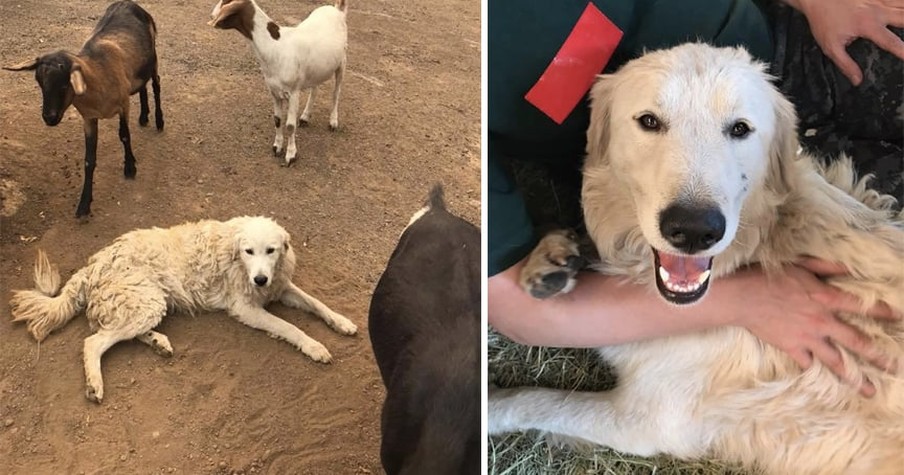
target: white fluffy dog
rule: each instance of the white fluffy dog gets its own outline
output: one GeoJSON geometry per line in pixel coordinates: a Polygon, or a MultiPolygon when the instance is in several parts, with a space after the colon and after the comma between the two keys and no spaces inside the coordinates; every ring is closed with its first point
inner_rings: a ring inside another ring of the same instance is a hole
{"type": "MultiPolygon", "coordinates": [[[[793,106],[772,86],[762,67],[741,49],[689,44],[667,50],[652,52],[599,79],[591,91],[592,108],[582,199],[588,230],[602,259],[599,271],[647,284],[666,300],[681,306],[703,298],[712,281],[749,263],[759,263],[769,272],[779,272],[783,264],[808,255],[844,264],[852,275],[833,278],[830,283],[858,295],[866,306],[881,299],[899,311],[904,310],[904,225],[889,207],[894,200],[865,189],[864,181],[857,182],[847,159],[825,170],[809,156],[798,153],[793,106]]],[[[802,372],[790,357],[738,327],[723,327],[699,333],[602,348],[599,353],[617,369],[619,385],[612,392],[584,393],[532,388],[492,390],[488,409],[490,434],[536,428],[644,456],[662,453],[682,458],[715,457],[773,474],[900,474],[904,465],[904,379],[858,362],[852,354],[842,351],[850,380],[868,377],[878,392],[872,399],[860,396],[856,387],[844,385],[821,363],[802,372]]],[[[849,314],[844,318],[862,330],[892,359],[904,357],[904,327],[900,321],[880,322],[849,314]]],[[[551,242],[541,242],[546,275],[570,271],[565,263],[575,251],[556,234],[551,242]]],[[[524,279],[528,288],[544,279],[524,279]]]]}
{"type": "Polygon", "coordinates": [[[153,330],[171,308],[190,312],[224,310],[245,324],[287,341],[316,361],[327,363],[332,359],[326,348],[293,325],[267,312],[263,305],[275,301],[314,313],[340,334],[352,335],[358,330],[351,321],[304,292],[291,282],[295,267],[295,258],[288,233],[273,220],[262,217],[238,217],[225,222],[208,220],[184,224],[165,229],[155,228],[132,231],[122,236],[90,258],[87,266],[77,271],[61,289],[59,273],[50,264],[45,253],[40,251],[35,266],[35,290],[15,291],[11,302],[13,320],[27,322],[29,331],[39,342],[84,309],[94,334],[84,340],[84,358],[88,399],[100,403],[104,397],[100,356],[116,342],[136,338],[164,356],[172,356],[172,348],[166,336],[153,330]]]}

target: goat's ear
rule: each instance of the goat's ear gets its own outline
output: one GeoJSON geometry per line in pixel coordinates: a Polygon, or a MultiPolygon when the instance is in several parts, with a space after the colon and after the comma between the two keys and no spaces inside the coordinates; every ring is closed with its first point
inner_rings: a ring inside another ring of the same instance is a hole
{"type": "Polygon", "coordinates": [[[590,123],[587,133],[587,144],[586,149],[588,162],[593,161],[604,160],[608,146],[610,126],[609,122],[612,93],[614,82],[612,75],[599,75],[591,89],[589,96],[591,114],[590,123]]]}
{"type": "Polygon", "coordinates": [[[32,70],[36,69],[39,62],[40,58],[35,58],[35,59],[22,62],[18,64],[10,66],[4,66],[3,69],[10,71],[17,71],[32,70]]]}
{"type": "Polygon", "coordinates": [[[213,18],[208,24],[209,25],[218,28],[224,28],[221,25],[222,22],[238,12],[246,6],[247,2],[243,1],[234,1],[224,5],[218,3],[219,11],[216,8],[212,14],[213,18]]]}
{"type": "Polygon", "coordinates": [[[86,90],[86,86],[83,75],[79,66],[74,64],[70,73],[70,82],[76,95],[80,95],[84,94],[86,90]]]}
{"type": "Polygon", "coordinates": [[[798,150],[800,146],[797,136],[797,116],[793,104],[784,97],[779,91],[775,90],[774,108],[775,112],[775,133],[769,148],[769,167],[766,178],[768,186],[778,192],[789,192],[790,186],[787,174],[789,169],[794,168],[789,166],[791,161],[798,159],[798,150]]]}

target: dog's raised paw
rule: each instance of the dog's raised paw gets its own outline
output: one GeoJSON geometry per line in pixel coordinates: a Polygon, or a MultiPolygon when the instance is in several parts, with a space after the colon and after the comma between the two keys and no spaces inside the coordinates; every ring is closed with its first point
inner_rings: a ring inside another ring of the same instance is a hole
{"type": "Polygon", "coordinates": [[[523,289],[535,298],[544,299],[571,291],[576,283],[576,276],[578,272],[586,263],[584,258],[580,256],[579,247],[574,233],[568,230],[557,230],[549,233],[540,241],[529,257],[520,274],[520,283],[523,289]]]}

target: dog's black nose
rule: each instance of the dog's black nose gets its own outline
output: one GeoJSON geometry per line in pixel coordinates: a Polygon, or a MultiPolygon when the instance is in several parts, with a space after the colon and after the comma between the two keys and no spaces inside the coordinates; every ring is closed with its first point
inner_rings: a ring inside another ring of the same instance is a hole
{"type": "Polygon", "coordinates": [[[256,285],[261,286],[267,285],[266,284],[268,280],[269,279],[265,276],[260,275],[253,278],[254,281],[256,285]]]}
{"type": "Polygon", "coordinates": [[[668,206],[660,215],[660,231],[663,237],[676,248],[688,254],[692,254],[710,248],[724,236],[726,224],[725,218],[718,208],[702,208],[677,205],[668,206]]]}

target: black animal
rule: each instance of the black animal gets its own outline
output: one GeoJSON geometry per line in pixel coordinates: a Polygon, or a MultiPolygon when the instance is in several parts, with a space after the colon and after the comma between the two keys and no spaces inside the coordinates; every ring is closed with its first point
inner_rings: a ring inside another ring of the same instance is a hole
{"type": "Polygon", "coordinates": [[[373,294],[369,315],[370,338],[387,394],[382,413],[381,460],[387,474],[477,474],[480,470],[480,281],[480,232],[475,226],[449,213],[445,208],[441,188],[437,186],[431,191],[427,212],[414,220],[403,233],[373,294]]]}
{"type": "Polygon", "coordinates": [[[4,69],[12,71],[34,70],[36,80],[43,94],[42,117],[47,126],[55,126],[61,121],[67,108],[73,104],[83,117],[86,146],[84,185],[76,213],[77,218],[89,215],[96,158],[98,119],[106,119],[118,114],[120,120],[119,137],[124,147],[124,174],[126,178],[134,178],[137,172],[130,142],[130,134],[128,126],[129,97],[139,92],[140,104],[139,125],[147,125],[149,110],[146,83],[151,79],[155,101],[155,118],[157,131],[164,128],[164,119],[160,104],[160,90],[155,43],[157,28],[150,14],[133,2],[125,0],[111,4],[78,54],[60,50],[4,69]]]}

